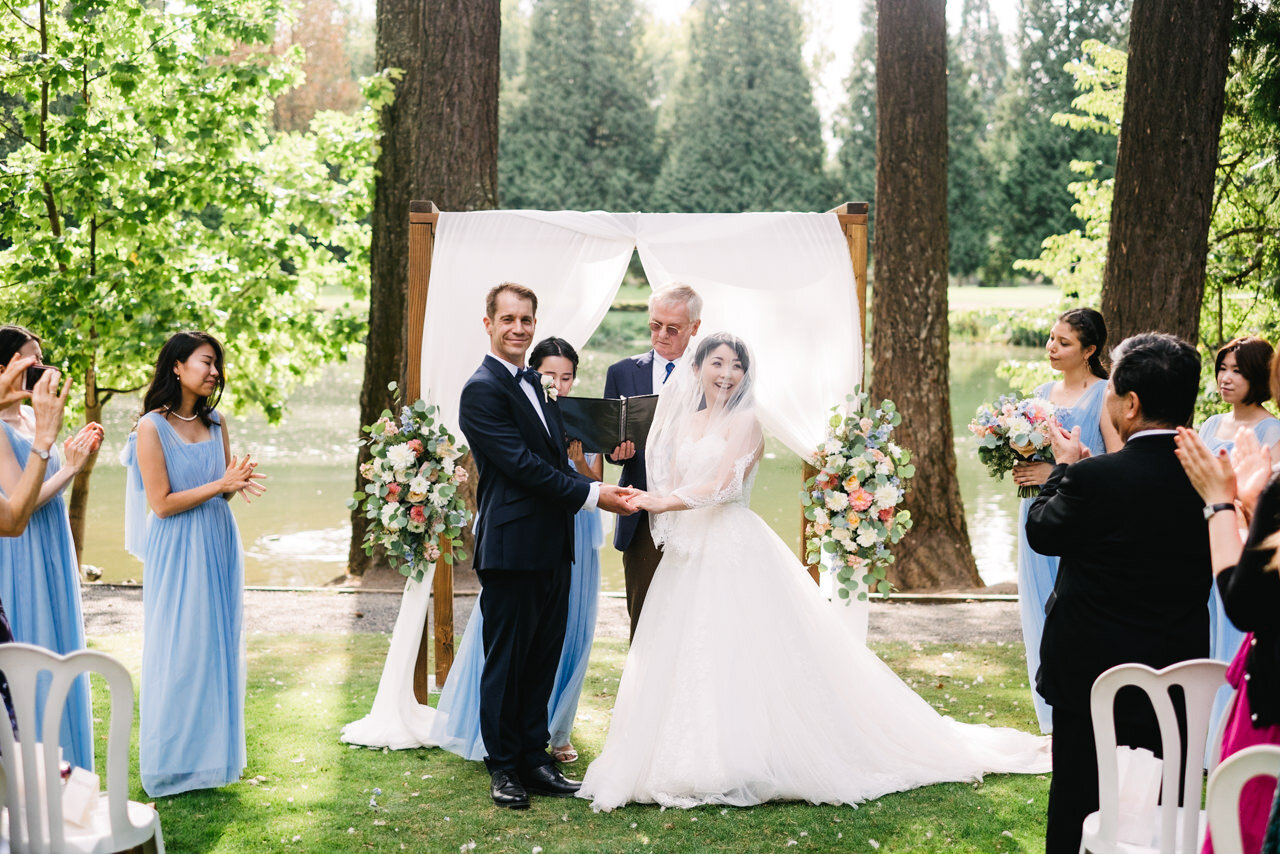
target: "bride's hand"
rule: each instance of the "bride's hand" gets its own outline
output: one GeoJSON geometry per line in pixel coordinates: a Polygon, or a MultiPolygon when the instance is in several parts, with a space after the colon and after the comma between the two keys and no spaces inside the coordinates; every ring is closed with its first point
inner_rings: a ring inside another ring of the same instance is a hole
{"type": "Polygon", "coordinates": [[[639,509],[652,513],[659,513],[687,509],[685,504],[674,496],[663,497],[647,492],[639,492],[632,498],[632,503],[639,509]]]}

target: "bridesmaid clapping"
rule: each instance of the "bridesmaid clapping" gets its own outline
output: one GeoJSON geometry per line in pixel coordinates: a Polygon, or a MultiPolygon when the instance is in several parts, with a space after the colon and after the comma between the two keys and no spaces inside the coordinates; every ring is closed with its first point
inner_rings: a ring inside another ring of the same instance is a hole
{"type": "MultiPolygon", "coordinates": [[[[152,513],[144,538],[144,641],[141,685],[140,762],[143,787],[151,796],[163,796],[237,781],[246,764],[243,714],[245,677],[242,628],[243,562],[239,533],[227,502],[238,492],[247,499],[265,491],[251,459],[231,457],[228,434],[222,417],[214,408],[224,386],[223,350],[217,340],[204,332],[179,332],[161,350],[136,430],[126,451],[132,489],[141,484],[152,513]]],[[[126,526],[148,524],[137,518],[128,518],[126,526]]]]}
{"type": "MultiPolygon", "coordinates": [[[[1108,337],[1102,315],[1093,309],[1081,308],[1064,312],[1053,325],[1045,348],[1051,367],[1063,375],[1060,380],[1043,384],[1035,391],[1035,397],[1047,400],[1056,406],[1055,417],[1064,429],[1080,428],[1080,440],[1094,454],[1117,450],[1121,442],[1102,405],[1108,373],[1100,359],[1108,337]]],[[[1028,546],[1025,533],[1027,511],[1034,498],[1026,498],[1021,501],[1018,531],[1018,586],[1021,618],[1028,670],[1028,680],[1041,732],[1052,732],[1052,710],[1035,689],[1041,636],[1045,619],[1045,604],[1057,578],[1058,558],[1039,554],[1028,546]]],[[[1018,486],[1041,485],[1046,481],[1053,465],[1045,462],[1021,463],[1013,469],[1013,480],[1018,486]]]]}
{"type": "MultiPolygon", "coordinates": [[[[66,507],[61,494],[98,447],[102,438],[102,426],[92,422],[66,441],[60,454],[57,444],[51,446],[36,510],[20,537],[0,539],[0,600],[7,604],[14,639],[64,654],[86,648],[81,606],[79,567],[66,507]]],[[[31,407],[15,402],[0,409],[0,486],[6,495],[14,495],[35,441],[35,419],[31,407]]],[[[87,674],[77,677],[69,692],[59,735],[67,760],[92,771],[94,765],[92,715],[87,674]]],[[[19,357],[33,357],[38,364],[43,357],[40,338],[20,326],[0,326],[0,365],[19,357]]],[[[48,684],[47,678],[40,683],[38,707],[42,707],[48,684]]]]}

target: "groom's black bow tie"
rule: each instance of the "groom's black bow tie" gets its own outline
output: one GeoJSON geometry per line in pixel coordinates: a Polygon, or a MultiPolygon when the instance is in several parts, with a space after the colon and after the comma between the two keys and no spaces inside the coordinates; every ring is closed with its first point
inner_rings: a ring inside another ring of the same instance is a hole
{"type": "Polygon", "coordinates": [[[515,379],[518,384],[522,380],[529,382],[536,389],[541,387],[541,373],[532,367],[527,367],[516,370],[515,379]]]}

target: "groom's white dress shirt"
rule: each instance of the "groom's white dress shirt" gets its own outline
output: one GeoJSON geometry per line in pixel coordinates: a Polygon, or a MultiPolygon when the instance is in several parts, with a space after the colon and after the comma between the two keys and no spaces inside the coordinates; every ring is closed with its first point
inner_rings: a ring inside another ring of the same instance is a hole
{"type": "MultiPolygon", "coordinates": [[[[550,436],[550,432],[536,394],[543,392],[540,388],[535,391],[531,383],[521,380],[518,385],[532,406],[539,420],[550,436]]],[[[598,503],[600,482],[594,480],[590,485],[588,497],[582,509],[595,509],[598,503]]],[[[491,352],[490,355],[504,366],[514,380],[520,368],[491,352]]]]}

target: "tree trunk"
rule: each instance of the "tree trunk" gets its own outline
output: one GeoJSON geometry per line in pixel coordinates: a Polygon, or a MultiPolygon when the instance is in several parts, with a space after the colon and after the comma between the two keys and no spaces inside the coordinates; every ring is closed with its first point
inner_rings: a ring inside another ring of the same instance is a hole
{"type": "MultiPolygon", "coordinates": [[[[81,470],[73,478],[72,489],[68,502],[68,514],[78,563],[83,563],[83,548],[90,479],[100,452],[95,450],[90,456],[81,470]]],[[[86,406],[85,423],[96,422],[101,423],[103,408],[100,401],[93,406],[86,406]]]]}
{"type": "Polygon", "coordinates": [[[1113,342],[1142,331],[1166,331],[1193,342],[1197,340],[1206,266],[1207,238],[1213,203],[1233,7],[1231,0],[1134,0],[1130,23],[1130,46],[1122,128],[1120,134],[1108,250],[1102,293],[1102,310],[1113,342]]]}
{"type": "Polygon", "coordinates": [[[981,582],[972,553],[957,481],[949,395],[947,290],[948,254],[947,179],[946,19],[943,0],[899,0],[878,3],[877,54],[877,152],[872,354],[872,398],[893,400],[903,416],[896,441],[911,450],[917,470],[904,504],[914,519],[914,527],[895,549],[897,559],[888,578],[901,589],[979,586],[981,582]]]}
{"type": "MultiPolygon", "coordinates": [[[[372,423],[394,400],[386,385],[395,380],[403,389],[406,375],[407,330],[406,307],[409,202],[416,199],[433,201],[444,211],[487,209],[497,207],[497,174],[500,0],[379,0],[377,8],[377,67],[404,69],[393,103],[382,110],[382,138],[372,220],[370,314],[360,418],[362,424],[372,423]]],[[[374,562],[362,549],[366,527],[363,513],[353,510],[348,572],[361,576],[374,562]]],[[[356,490],[364,488],[357,469],[369,456],[363,447],[357,461],[356,490]]],[[[476,307],[476,335],[482,334],[478,319],[484,309],[476,307]]]]}

